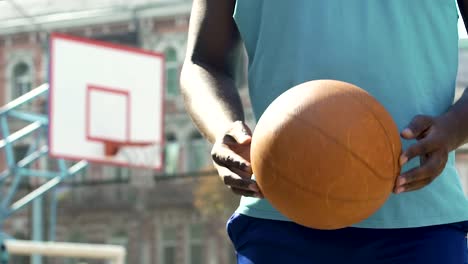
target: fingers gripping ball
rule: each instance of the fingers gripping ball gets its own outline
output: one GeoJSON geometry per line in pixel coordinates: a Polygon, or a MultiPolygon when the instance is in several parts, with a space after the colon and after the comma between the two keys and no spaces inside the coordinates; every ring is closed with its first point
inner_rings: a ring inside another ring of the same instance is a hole
{"type": "Polygon", "coordinates": [[[254,175],[263,194],[282,214],[299,224],[318,229],[336,229],[349,226],[367,218],[382,206],[389,196],[400,170],[398,159],[401,152],[401,143],[397,126],[389,114],[380,103],[365,91],[351,84],[332,80],[318,80],[301,84],[285,92],[270,105],[261,117],[254,131],[251,146],[251,161],[254,175]]]}

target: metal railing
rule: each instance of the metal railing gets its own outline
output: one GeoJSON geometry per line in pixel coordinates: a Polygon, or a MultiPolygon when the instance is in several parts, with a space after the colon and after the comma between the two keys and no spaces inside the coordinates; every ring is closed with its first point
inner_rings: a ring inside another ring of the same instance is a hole
{"type": "MultiPolygon", "coordinates": [[[[43,98],[43,102],[47,102],[46,98],[49,88],[48,84],[43,84],[0,108],[0,129],[1,133],[0,142],[0,151],[4,152],[4,161],[6,169],[0,172],[0,227],[2,227],[6,219],[19,210],[32,203],[33,205],[33,240],[39,241],[43,240],[42,223],[42,196],[47,192],[52,191],[50,206],[49,229],[49,240],[55,240],[55,230],[57,203],[57,199],[54,191],[56,186],[60,184],[63,180],[84,170],[89,164],[84,160],[68,166],[65,160],[60,159],[56,160],[58,170],[50,170],[47,168],[38,168],[32,165],[37,163],[42,157],[48,157],[49,151],[47,144],[48,140],[48,117],[47,113],[38,113],[31,111],[31,107],[21,107],[43,98]],[[13,200],[18,191],[20,184],[25,180],[29,180],[25,177],[33,178],[42,178],[45,182],[29,193],[16,201],[13,200]],[[21,160],[17,160],[15,153],[14,145],[24,140],[30,141],[30,147],[26,154],[21,160]],[[11,133],[10,120],[22,120],[27,125],[11,133]]],[[[33,256],[33,263],[41,263],[40,256],[33,256]]],[[[8,237],[4,233],[2,237],[8,237]]]]}

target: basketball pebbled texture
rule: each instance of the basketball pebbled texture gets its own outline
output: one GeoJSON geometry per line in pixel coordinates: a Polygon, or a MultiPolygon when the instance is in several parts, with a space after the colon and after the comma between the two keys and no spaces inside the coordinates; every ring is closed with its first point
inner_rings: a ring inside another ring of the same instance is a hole
{"type": "Polygon", "coordinates": [[[398,159],[401,152],[401,144],[398,129],[391,116],[381,104],[363,89],[345,82],[330,80],[317,80],[301,84],[288,90],[271,103],[259,120],[254,132],[251,145],[251,161],[254,175],[263,194],[277,210],[296,223],[316,229],[336,229],[349,226],[368,218],[383,205],[391,193],[396,179],[400,171],[398,159]]]}

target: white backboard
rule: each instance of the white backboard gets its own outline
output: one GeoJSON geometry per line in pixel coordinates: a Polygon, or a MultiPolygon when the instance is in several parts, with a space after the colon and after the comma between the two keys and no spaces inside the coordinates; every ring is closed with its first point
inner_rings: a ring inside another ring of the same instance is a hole
{"type": "Polygon", "coordinates": [[[59,34],[52,34],[50,42],[50,90],[49,111],[50,115],[49,146],[52,157],[115,164],[125,166],[159,169],[162,167],[164,77],[164,58],[161,54],[123,46],[59,34]]]}

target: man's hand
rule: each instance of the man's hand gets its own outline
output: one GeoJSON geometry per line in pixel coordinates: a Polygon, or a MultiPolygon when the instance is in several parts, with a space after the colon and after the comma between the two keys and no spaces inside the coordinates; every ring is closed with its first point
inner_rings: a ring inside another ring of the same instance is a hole
{"type": "Polygon", "coordinates": [[[236,194],[246,196],[251,196],[261,198],[263,197],[259,190],[257,183],[251,179],[252,175],[252,170],[250,162],[250,148],[252,132],[242,121],[236,121],[229,130],[215,141],[211,154],[216,168],[224,183],[236,194]]]}
{"type": "Polygon", "coordinates": [[[420,189],[429,184],[441,174],[445,167],[448,157],[448,153],[456,147],[452,139],[454,137],[453,133],[456,123],[449,115],[445,115],[438,117],[433,117],[421,115],[413,118],[408,127],[401,132],[401,136],[405,139],[416,139],[419,141],[411,146],[403,152],[400,158],[400,164],[403,165],[410,160],[418,156],[420,159],[420,166],[412,169],[404,173],[398,177],[395,185],[394,192],[398,194],[404,192],[412,191],[420,189]]]}

